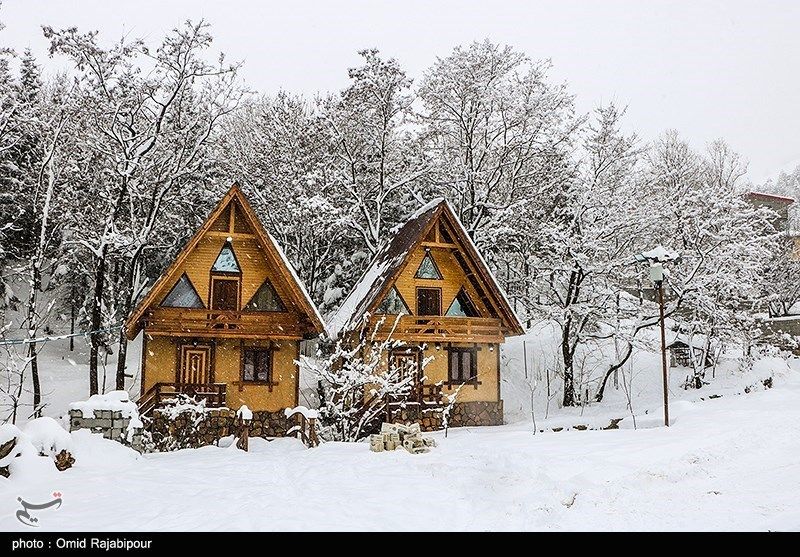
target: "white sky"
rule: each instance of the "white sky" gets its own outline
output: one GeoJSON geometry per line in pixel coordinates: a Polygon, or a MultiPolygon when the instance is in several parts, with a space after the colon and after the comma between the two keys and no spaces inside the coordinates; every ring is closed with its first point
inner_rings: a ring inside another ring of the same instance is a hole
{"type": "Polygon", "coordinates": [[[8,27],[0,34],[0,44],[21,50],[29,45],[47,68],[59,67],[59,62],[46,59],[47,44],[39,30],[42,23],[57,27],[77,26],[81,30],[97,29],[111,42],[124,32],[154,41],[185,19],[205,18],[212,23],[216,47],[232,59],[245,59],[244,75],[250,87],[267,93],[282,89],[308,93],[339,89],[347,83],[347,68],[358,63],[357,49],[374,46],[399,60],[410,76],[417,79],[437,56],[446,56],[455,45],[487,37],[497,42],[508,43],[535,58],[552,58],[555,79],[568,81],[582,113],[609,99],[629,106],[628,122],[646,140],[669,128],[676,128],[698,148],[720,136],[751,161],[750,176],[755,182],[800,162],[800,5],[796,0],[642,1],[615,0],[589,1],[416,0],[282,1],[239,0],[217,1],[189,0],[3,0],[0,18],[8,27]]]}

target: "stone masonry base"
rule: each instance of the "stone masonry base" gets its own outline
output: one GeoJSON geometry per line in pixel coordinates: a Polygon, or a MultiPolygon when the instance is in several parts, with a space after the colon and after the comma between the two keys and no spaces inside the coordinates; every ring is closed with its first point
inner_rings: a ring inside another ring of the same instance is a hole
{"type": "MultiPolygon", "coordinates": [[[[472,401],[468,402],[455,403],[449,417],[449,427],[472,426],[491,426],[503,424],[503,401],[472,401]]],[[[408,404],[405,408],[394,410],[392,416],[392,423],[419,423],[423,431],[435,431],[443,428],[441,412],[437,410],[427,409],[414,404],[408,404]]]]}
{"type": "MultiPolygon", "coordinates": [[[[194,448],[217,443],[220,438],[230,435],[239,435],[235,411],[227,408],[207,409],[202,417],[187,411],[171,418],[167,412],[155,410],[146,428],[151,432],[153,442],[157,450],[173,450],[181,448],[194,448]]],[[[284,416],[283,411],[258,411],[254,413],[249,429],[249,437],[283,437],[293,424],[284,416]]]]}

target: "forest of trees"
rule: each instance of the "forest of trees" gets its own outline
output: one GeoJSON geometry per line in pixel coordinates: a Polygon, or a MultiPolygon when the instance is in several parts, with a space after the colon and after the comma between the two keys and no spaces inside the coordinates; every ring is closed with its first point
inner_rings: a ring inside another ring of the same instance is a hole
{"type": "MultiPolygon", "coordinates": [[[[0,50],[0,339],[33,339],[67,330],[74,310],[79,331],[90,331],[88,393],[98,392],[98,362],[109,350],[119,354],[115,384],[124,389],[126,340],[118,326],[234,180],[243,185],[269,231],[278,239],[324,315],[337,307],[396,224],[435,195],[449,198],[524,321],[553,320],[563,333],[559,351],[564,405],[577,404],[577,394],[590,389],[593,399],[602,400],[604,379],[627,360],[645,330],[657,324],[656,306],[630,293],[647,287],[646,270],[633,263],[633,254],[662,245],[682,255],[670,268],[668,312],[685,331],[702,332],[726,341],[752,339],[756,311],[790,295],[793,270],[786,267],[785,246],[771,225],[773,213],[746,202],[746,162],[721,140],[697,152],[674,130],[647,144],[624,130],[625,108],[608,103],[589,114],[578,114],[568,86],[551,79],[550,63],[488,40],[455,47],[413,80],[398,61],[374,49],[361,50],[359,66],[349,69],[347,88],[312,98],[290,92],[265,95],[245,89],[239,76],[241,65],[213,52],[210,25],[188,22],[154,44],[78,30],[42,28],[52,53],[70,60],[68,72],[44,75],[32,53],[0,50]],[[618,357],[588,383],[576,385],[575,354],[602,342],[614,342],[618,357]]],[[[42,406],[36,342],[3,345],[0,357],[3,393],[14,413],[25,382],[33,391],[34,415],[42,406]]]]}

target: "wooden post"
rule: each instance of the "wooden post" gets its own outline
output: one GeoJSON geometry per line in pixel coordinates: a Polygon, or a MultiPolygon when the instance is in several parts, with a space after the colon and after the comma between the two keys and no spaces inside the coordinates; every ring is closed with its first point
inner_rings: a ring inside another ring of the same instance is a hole
{"type": "Polygon", "coordinates": [[[240,422],[240,432],[236,447],[248,453],[249,443],[249,420],[241,419],[240,422]]]}
{"type": "Polygon", "coordinates": [[[524,367],[525,377],[527,380],[528,376],[528,369],[527,348],[527,344],[525,340],[523,340],[523,345],[524,367]]]}

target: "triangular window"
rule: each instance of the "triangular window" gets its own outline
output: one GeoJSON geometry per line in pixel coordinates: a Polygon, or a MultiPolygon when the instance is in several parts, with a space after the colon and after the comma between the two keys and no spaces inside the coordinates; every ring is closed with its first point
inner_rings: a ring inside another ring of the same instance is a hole
{"type": "Polygon", "coordinates": [[[267,278],[245,307],[245,310],[255,311],[276,312],[282,312],[286,310],[285,306],[274,288],[267,278]]]}
{"type": "Polygon", "coordinates": [[[446,313],[446,316],[457,317],[478,317],[480,316],[471,300],[465,290],[462,288],[459,292],[446,313]]]}
{"type": "Polygon", "coordinates": [[[377,309],[377,314],[400,315],[408,315],[410,312],[407,305],[395,287],[393,287],[386,296],[383,301],[377,309]]]}
{"type": "Polygon", "coordinates": [[[442,276],[429,250],[427,251],[416,273],[416,278],[441,280],[442,276]]]}
{"type": "Polygon", "coordinates": [[[201,309],[205,307],[200,297],[187,275],[184,273],[164,299],[161,304],[162,307],[189,308],[194,308],[201,309]]]}
{"type": "Polygon", "coordinates": [[[212,267],[212,272],[227,273],[240,274],[241,272],[238,261],[236,257],[230,242],[226,242],[220,252],[212,267]]]}

